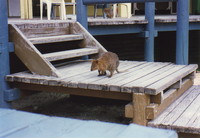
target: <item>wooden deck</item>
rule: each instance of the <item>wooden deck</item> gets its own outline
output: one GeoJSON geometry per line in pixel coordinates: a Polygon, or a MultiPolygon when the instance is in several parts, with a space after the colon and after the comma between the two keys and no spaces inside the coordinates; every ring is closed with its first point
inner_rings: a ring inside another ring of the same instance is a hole
{"type": "Polygon", "coordinates": [[[178,131],[176,132],[195,134],[200,134],[200,90],[200,86],[195,85],[188,90],[170,106],[157,118],[154,120],[148,123],[149,126],[153,126],[154,127],[172,129],[178,131]]]}
{"type": "Polygon", "coordinates": [[[164,138],[176,138],[178,137],[176,132],[171,130],[165,130],[145,127],[133,124],[129,125],[125,125],[110,123],[95,121],[88,121],[78,120],[66,118],[57,117],[53,117],[42,115],[7,109],[0,109],[0,125],[1,123],[0,132],[0,137],[3,138],[126,138],[130,138],[134,135],[135,137],[142,138],[148,138],[150,135],[155,137],[164,138]]]}
{"type": "MultiPolygon", "coordinates": [[[[97,25],[115,25],[132,24],[147,24],[148,22],[145,18],[145,16],[133,16],[130,18],[121,18],[105,19],[100,17],[96,18],[90,17],[88,19],[88,25],[92,26],[97,25]]],[[[58,20],[60,19],[52,20],[40,20],[39,18],[35,18],[30,20],[25,20],[18,18],[9,18],[8,22],[9,24],[14,23],[16,24],[21,23],[36,23],[41,22],[45,23],[60,22],[68,22],[75,21],[75,19],[69,20],[58,20]]],[[[155,18],[155,22],[160,23],[165,23],[176,22],[177,20],[177,19],[176,15],[156,15],[155,18]]],[[[190,15],[189,20],[191,22],[200,22],[200,15],[190,15]]]]}
{"type": "Polygon", "coordinates": [[[14,74],[9,75],[5,78],[15,87],[22,89],[41,91],[61,92],[68,93],[74,95],[90,96],[95,97],[107,98],[125,100],[132,102],[126,106],[126,117],[133,118],[135,123],[146,125],[147,121],[155,118],[167,107],[183,93],[192,86],[195,73],[196,68],[197,70],[197,65],[175,65],[170,63],[152,62],[123,61],[120,61],[119,71],[128,70],[122,73],[115,73],[111,79],[106,76],[99,77],[97,71],[90,72],[91,63],[87,61],[79,61],[66,64],[67,65],[57,66],[56,69],[58,70],[62,77],[59,78],[33,74],[29,72],[22,72],[14,74]],[[144,109],[143,112],[141,112],[142,108],[144,109]],[[138,112],[142,113],[139,116],[138,112]]]}

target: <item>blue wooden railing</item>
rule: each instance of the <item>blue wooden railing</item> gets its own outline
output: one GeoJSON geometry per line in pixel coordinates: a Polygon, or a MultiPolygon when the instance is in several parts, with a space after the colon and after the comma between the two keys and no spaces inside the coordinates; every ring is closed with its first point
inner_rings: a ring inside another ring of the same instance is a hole
{"type": "Polygon", "coordinates": [[[148,37],[146,37],[145,42],[145,60],[153,62],[154,60],[154,38],[156,33],[154,20],[155,12],[155,2],[168,2],[170,1],[177,2],[177,23],[176,44],[176,64],[188,64],[188,41],[189,21],[189,14],[188,1],[186,0],[78,0],[77,3],[77,21],[81,23],[86,29],[88,29],[87,16],[87,5],[92,4],[96,4],[117,3],[121,3],[132,2],[130,3],[137,2],[145,2],[145,17],[148,21],[148,23],[145,29],[145,32],[148,33],[148,37]]]}
{"type": "MultiPolygon", "coordinates": [[[[141,2],[145,2],[145,17],[148,21],[148,23],[145,29],[145,30],[148,35],[149,36],[145,38],[145,60],[148,61],[154,61],[154,39],[156,30],[155,29],[154,17],[155,15],[155,2],[164,2],[173,1],[177,2],[177,24],[176,47],[176,63],[179,64],[188,64],[188,38],[189,20],[189,16],[188,1],[186,0],[77,0],[77,21],[79,21],[87,30],[88,28],[87,17],[87,5],[89,4],[112,3],[141,2]]],[[[9,58],[9,54],[8,29],[8,25],[7,4],[7,0],[0,0],[0,107],[2,107],[9,108],[10,106],[9,101],[10,101],[18,97],[18,91],[15,90],[17,89],[10,89],[4,78],[10,73],[9,58]]]]}

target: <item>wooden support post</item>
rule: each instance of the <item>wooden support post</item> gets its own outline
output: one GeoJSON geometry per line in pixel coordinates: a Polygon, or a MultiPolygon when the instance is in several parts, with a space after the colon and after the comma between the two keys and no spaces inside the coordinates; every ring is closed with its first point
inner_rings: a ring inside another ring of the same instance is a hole
{"type": "Polygon", "coordinates": [[[146,108],[150,103],[150,95],[149,95],[142,93],[134,93],[133,96],[133,115],[134,115],[133,119],[133,123],[136,123],[137,124],[146,126],[148,122],[146,118],[146,108]]]}
{"type": "Polygon", "coordinates": [[[87,5],[83,5],[83,0],[78,0],[76,1],[77,5],[76,11],[77,9],[76,14],[77,12],[77,20],[84,28],[88,30],[88,24],[87,17],[88,19],[87,12],[87,5]]]}
{"type": "Polygon", "coordinates": [[[149,35],[146,39],[145,37],[145,60],[149,62],[153,62],[154,60],[154,42],[155,24],[154,20],[155,12],[155,2],[146,2],[145,5],[145,17],[148,21],[148,23],[146,27],[146,31],[148,31],[149,35]]]}
{"type": "Polygon", "coordinates": [[[5,101],[4,96],[5,91],[9,89],[9,87],[5,80],[5,75],[11,74],[10,73],[9,60],[8,37],[8,23],[7,6],[7,1],[5,0],[0,0],[0,33],[0,107],[3,108],[9,108],[10,106],[10,104],[5,101]]]}
{"type": "Polygon", "coordinates": [[[188,1],[186,0],[179,0],[177,3],[177,25],[176,42],[176,64],[182,64],[187,65],[188,63],[188,48],[189,30],[189,14],[188,1]]]}

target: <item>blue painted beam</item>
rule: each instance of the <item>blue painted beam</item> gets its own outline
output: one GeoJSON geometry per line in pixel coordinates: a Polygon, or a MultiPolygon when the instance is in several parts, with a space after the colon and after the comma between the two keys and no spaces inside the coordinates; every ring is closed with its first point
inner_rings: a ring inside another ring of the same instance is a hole
{"type": "Polygon", "coordinates": [[[155,27],[155,23],[154,19],[155,15],[155,2],[149,2],[145,3],[145,17],[148,21],[148,24],[146,26],[146,31],[150,32],[149,33],[149,37],[145,38],[145,48],[144,55],[145,61],[152,62],[154,62],[154,43],[155,27]]]}
{"type": "Polygon", "coordinates": [[[0,33],[0,65],[1,63],[0,68],[0,107],[7,108],[11,107],[9,103],[5,101],[4,96],[4,92],[10,88],[5,80],[5,75],[6,75],[10,74],[9,57],[9,51],[8,34],[8,23],[7,0],[0,0],[0,33]]]}
{"type": "Polygon", "coordinates": [[[86,5],[91,4],[98,4],[113,3],[130,3],[128,2],[132,3],[139,2],[145,3],[143,2],[171,2],[169,1],[174,2],[179,1],[177,0],[81,0],[84,2],[82,3],[86,5]]]}
{"type": "Polygon", "coordinates": [[[88,25],[87,16],[88,18],[87,13],[87,6],[85,5],[83,5],[83,0],[77,0],[76,3],[76,8],[77,6],[76,10],[77,16],[77,20],[84,28],[88,30],[88,25]]]}
{"type": "Polygon", "coordinates": [[[98,26],[100,25],[96,26],[89,26],[88,31],[89,29],[89,32],[93,35],[108,35],[123,34],[128,34],[139,33],[143,32],[146,25],[142,25],[136,24],[130,25],[130,24],[128,25],[106,25],[98,26]]]}
{"type": "Polygon", "coordinates": [[[176,42],[176,64],[182,64],[187,65],[188,63],[188,49],[189,31],[189,14],[188,1],[186,0],[179,0],[177,3],[177,25],[176,42]]]}

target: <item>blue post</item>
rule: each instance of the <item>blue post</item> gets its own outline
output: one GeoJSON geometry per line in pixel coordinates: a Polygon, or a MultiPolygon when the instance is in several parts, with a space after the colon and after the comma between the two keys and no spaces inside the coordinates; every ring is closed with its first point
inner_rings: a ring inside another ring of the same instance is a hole
{"type": "Polygon", "coordinates": [[[154,19],[155,13],[155,2],[146,2],[145,5],[145,17],[148,21],[148,23],[146,27],[146,30],[148,33],[149,34],[148,37],[145,38],[145,51],[144,55],[145,61],[152,62],[154,61],[154,43],[155,27],[155,23],[154,19]]]}
{"type": "Polygon", "coordinates": [[[83,0],[78,0],[76,1],[77,5],[76,12],[77,10],[76,14],[77,12],[77,20],[84,28],[88,30],[88,24],[87,17],[88,19],[87,12],[87,5],[83,5],[83,0]]]}
{"type": "Polygon", "coordinates": [[[178,0],[177,5],[177,25],[176,42],[176,64],[182,64],[187,65],[188,63],[188,51],[189,29],[189,14],[188,1],[186,0],[178,0]]]}
{"type": "Polygon", "coordinates": [[[0,65],[1,63],[0,68],[0,107],[7,108],[11,107],[9,103],[5,101],[5,96],[4,92],[9,89],[9,87],[5,80],[5,75],[8,75],[10,72],[9,61],[9,57],[8,40],[8,25],[7,4],[7,0],[0,0],[0,65]]]}

